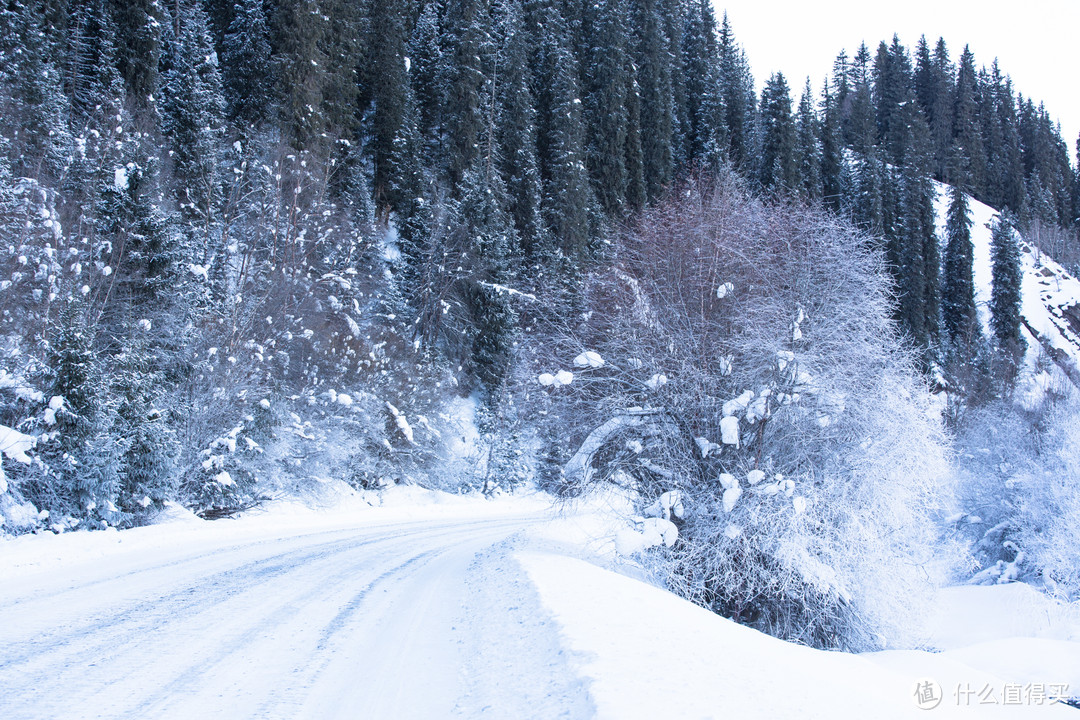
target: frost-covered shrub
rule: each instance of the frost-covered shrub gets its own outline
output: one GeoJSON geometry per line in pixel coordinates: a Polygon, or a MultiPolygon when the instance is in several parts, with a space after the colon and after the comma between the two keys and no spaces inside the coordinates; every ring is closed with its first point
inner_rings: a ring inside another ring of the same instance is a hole
{"type": "Polygon", "coordinates": [[[983,584],[1026,581],[1044,585],[1050,592],[1072,599],[1080,598],[1080,397],[1064,380],[1026,408],[1010,400],[998,402],[968,417],[957,440],[961,486],[961,511],[953,518],[957,534],[969,541],[973,560],[972,573],[962,573],[959,579],[983,584]]]}
{"type": "Polygon", "coordinates": [[[644,509],[670,490],[680,491],[686,514],[674,520],[680,539],[663,552],[671,586],[701,604],[782,637],[824,647],[861,647],[905,643],[916,587],[927,580],[923,567],[934,552],[935,516],[950,485],[944,435],[912,363],[901,347],[891,321],[891,298],[882,261],[870,240],[830,216],[798,206],[765,204],[751,199],[729,180],[716,184],[692,183],[675,191],[670,201],[645,215],[633,231],[615,241],[611,259],[588,278],[582,314],[528,350],[518,378],[521,401],[533,404],[549,438],[547,486],[565,492],[583,492],[598,482],[615,482],[636,492],[644,509]]]}

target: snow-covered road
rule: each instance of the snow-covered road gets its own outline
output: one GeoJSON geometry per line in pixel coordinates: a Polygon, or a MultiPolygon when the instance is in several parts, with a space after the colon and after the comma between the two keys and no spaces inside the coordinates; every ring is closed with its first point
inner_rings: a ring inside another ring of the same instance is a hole
{"type": "MultiPolygon", "coordinates": [[[[513,653],[512,643],[485,643],[468,618],[490,611],[475,604],[498,601],[486,592],[489,579],[477,580],[477,555],[540,519],[533,516],[348,528],[160,551],[152,557],[145,553],[9,579],[0,588],[0,717],[7,719],[72,717],[149,718],[259,717],[264,718],[439,718],[467,714],[493,690],[469,675],[490,668],[511,669],[520,658],[498,658],[500,648],[513,653]]],[[[491,575],[495,559],[481,570],[491,575]]]]}

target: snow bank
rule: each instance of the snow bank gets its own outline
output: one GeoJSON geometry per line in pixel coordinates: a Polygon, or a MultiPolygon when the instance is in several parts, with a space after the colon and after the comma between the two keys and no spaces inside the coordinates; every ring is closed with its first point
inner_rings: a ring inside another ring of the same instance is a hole
{"type": "MultiPolygon", "coordinates": [[[[578,663],[580,671],[590,682],[589,688],[599,719],[656,718],[814,718],[843,719],[928,717],[916,703],[919,680],[932,679],[939,691],[942,701],[929,717],[1075,717],[1075,711],[1059,705],[981,706],[977,696],[955,695],[956,689],[992,687],[1002,691],[1007,683],[1002,677],[952,657],[915,652],[862,656],[817,650],[786,643],[710,613],[667,592],[576,559],[524,551],[517,556],[562,630],[565,646],[578,663]]],[[[1065,682],[1061,677],[1041,677],[1040,683],[1065,682]]],[[[1054,657],[1064,661],[1072,657],[1064,652],[1054,657]]],[[[1044,668],[1029,668],[1037,674],[1044,668]]]]}

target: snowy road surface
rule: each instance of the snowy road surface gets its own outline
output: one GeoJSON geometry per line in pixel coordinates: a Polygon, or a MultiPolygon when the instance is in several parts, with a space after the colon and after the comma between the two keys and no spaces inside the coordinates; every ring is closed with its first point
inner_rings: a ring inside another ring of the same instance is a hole
{"type": "Polygon", "coordinates": [[[0,720],[39,718],[272,718],[575,720],[698,718],[862,720],[866,718],[1080,717],[1077,711],[1032,695],[1008,705],[1006,688],[1080,687],[1080,605],[1061,604],[1024,585],[954,588],[943,594],[934,636],[943,653],[901,650],[859,656],[792,645],[735,624],[637,579],[602,568],[582,557],[640,576],[642,569],[615,558],[613,536],[623,522],[602,509],[553,515],[546,502],[513,497],[497,502],[405,490],[397,505],[305,514],[285,509],[228,522],[180,521],[127,531],[28,536],[0,541],[0,720]],[[936,684],[940,706],[927,715],[911,693],[928,679],[936,684]],[[997,693],[1000,704],[983,705],[981,690],[997,693]]]}
{"type": "MultiPolygon", "coordinates": [[[[245,718],[437,718],[475,715],[513,717],[513,704],[555,696],[552,718],[587,701],[573,674],[563,668],[552,632],[550,646],[525,657],[509,642],[490,642],[500,623],[528,624],[535,608],[514,607],[480,631],[475,616],[493,613],[475,603],[514,603],[514,594],[490,589],[506,553],[476,564],[477,556],[538,519],[517,517],[402,524],[316,532],[215,547],[208,544],[79,565],[54,572],[10,578],[0,586],[0,718],[245,718]],[[546,687],[524,689],[513,682],[532,675],[538,661],[547,667],[534,682],[546,687]],[[488,702],[500,704],[500,712],[483,713],[488,702]],[[505,697],[499,697],[500,673],[507,681],[505,697]]],[[[536,602],[519,586],[521,603],[536,602]]]]}

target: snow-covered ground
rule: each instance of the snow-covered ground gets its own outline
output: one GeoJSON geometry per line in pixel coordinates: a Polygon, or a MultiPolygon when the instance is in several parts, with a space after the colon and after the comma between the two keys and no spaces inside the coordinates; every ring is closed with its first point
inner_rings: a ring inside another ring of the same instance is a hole
{"type": "Polygon", "coordinates": [[[174,510],[161,525],[128,531],[29,536],[0,543],[0,718],[70,717],[612,718],[896,717],[921,713],[915,692],[929,679],[941,698],[938,715],[1074,716],[1076,711],[1041,699],[1062,684],[1080,688],[1080,609],[1062,605],[1023,585],[951,588],[938,599],[930,643],[945,652],[893,652],[862,656],[824,652],[785,643],[712,614],[642,581],[643,571],[614,553],[620,499],[601,497],[582,507],[551,508],[544,496],[459,497],[406,488],[386,493],[381,507],[372,507],[364,496],[348,495],[333,509],[281,504],[239,519],[205,522],[174,510]],[[999,704],[985,706],[987,687],[999,704]]]}

